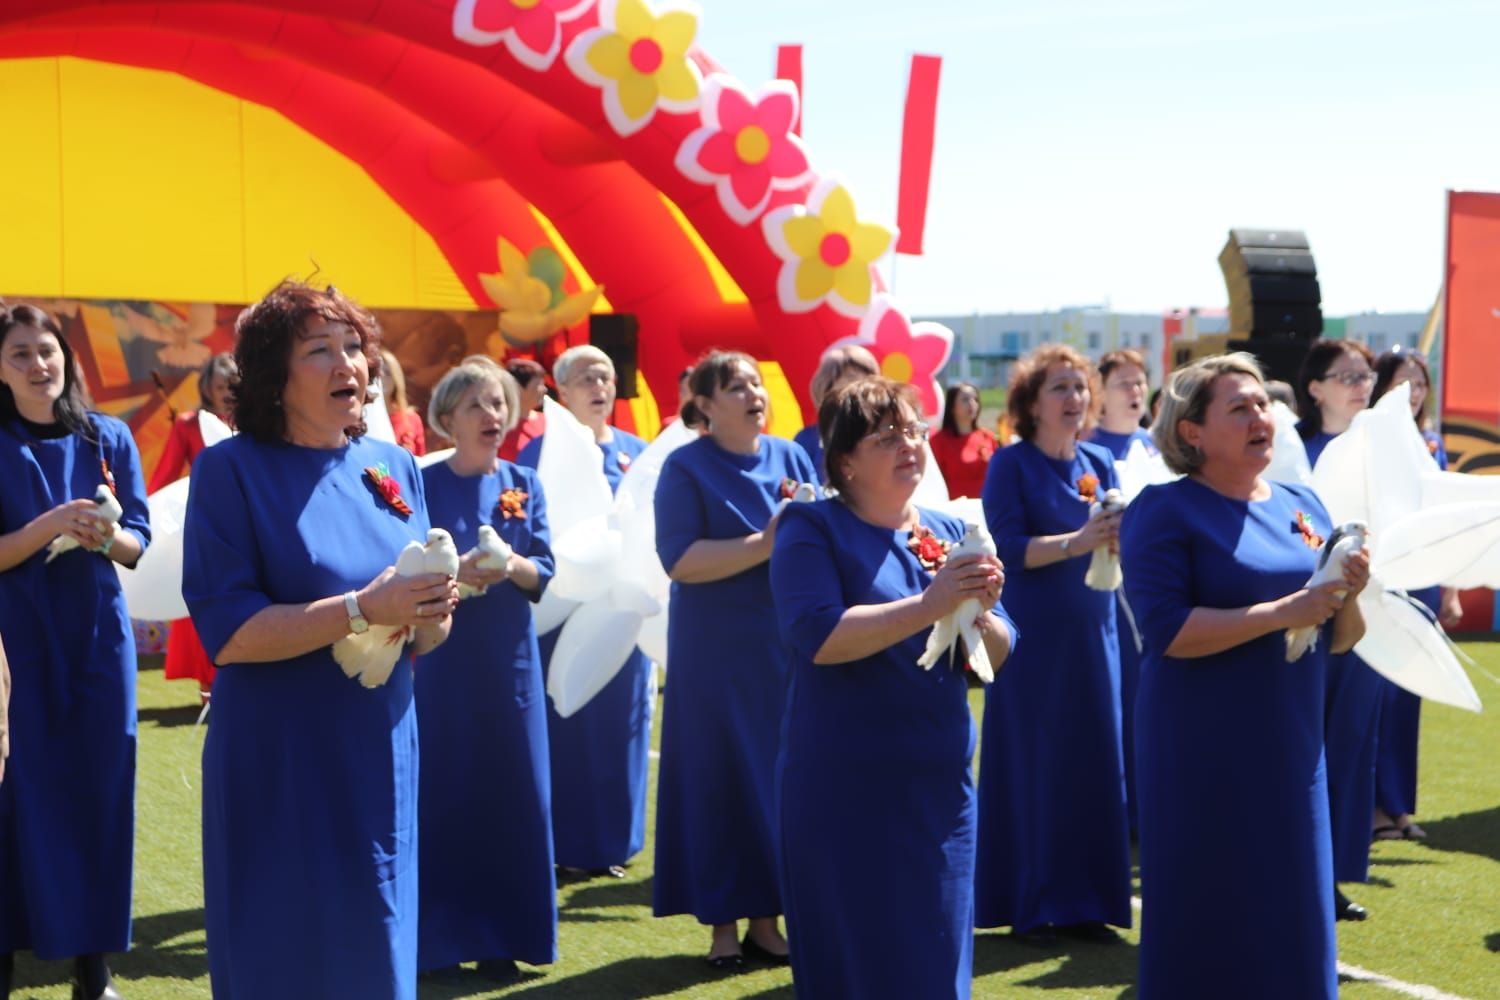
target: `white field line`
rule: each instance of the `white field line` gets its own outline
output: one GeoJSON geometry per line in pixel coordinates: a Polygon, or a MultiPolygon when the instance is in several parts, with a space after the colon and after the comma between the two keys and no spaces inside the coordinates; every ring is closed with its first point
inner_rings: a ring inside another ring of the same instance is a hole
{"type": "MultiPolygon", "coordinates": [[[[1407,983],[1390,977],[1343,962],[1337,962],[1337,970],[1340,975],[1355,981],[1371,983],[1402,994],[1422,1000],[1467,1000],[1462,997],[1428,985],[1407,983]]],[[[1137,896],[1132,896],[1131,902],[1134,909],[1138,911],[1142,910],[1142,899],[1137,896]]]]}

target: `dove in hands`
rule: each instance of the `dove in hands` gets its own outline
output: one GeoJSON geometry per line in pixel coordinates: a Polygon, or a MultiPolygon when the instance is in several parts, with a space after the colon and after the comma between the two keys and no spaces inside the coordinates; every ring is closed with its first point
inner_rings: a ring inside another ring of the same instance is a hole
{"type": "MultiPolygon", "coordinates": [[[[968,652],[968,665],[984,683],[993,683],[994,675],[978,621],[986,611],[978,599],[970,598],[965,600],[952,612],[934,624],[923,653],[916,662],[925,669],[929,669],[946,653],[951,661],[959,639],[963,639],[968,652]]],[[[997,555],[993,540],[981,526],[966,522],[964,537],[948,552],[948,559],[953,560],[972,555],[997,555]]]]}
{"type": "MultiPolygon", "coordinates": [[[[1366,524],[1360,521],[1352,521],[1337,527],[1321,548],[1315,570],[1303,588],[1308,589],[1343,578],[1345,559],[1364,548],[1368,531],[1366,524]]],[[[1316,646],[1320,625],[1286,629],[1285,638],[1287,662],[1294,662],[1316,646]]],[[[1340,597],[1346,592],[1339,590],[1340,597]]]]}
{"type": "MultiPolygon", "coordinates": [[[[110,524],[110,533],[122,518],[123,510],[115,494],[106,485],[100,484],[95,492],[94,501],[98,507],[96,516],[110,524]]],[[[79,541],[67,535],[59,535],[48,544],[45,563],[50,563],[59,556],[71,550],[79,547],[79,541]]]]}
{"type": "MultiPolygon", "coordinates": [[[[1094,549],[1085,576],[1085,584],[1092,589],[1103,591],[1112,591],[1119,588],[1123,580],[1117,546],[1112,543],[1094,549]]],[[[1122,512],[1126,506],[1126,499],[1119,489],[1110,489],[1091,505],[1090,518],[1122,512]]]]}
{"type": "MultiPolygon", "coordinates": [[[[333,644],[332,655],[348,677],[355,678],[366,688],[375,688],[386,683],[411,637],[411,630],[408,626],[371,625],[364,632],[348,635],[333,644]]],[[[395,567],[398,574],[406,578],[434,572],[456,578],[460,558],[453,539],[445,529],[430,529],[426,546],[416,541],[410,541],[398,556],[395,567]]]]}
{"type": "MultiPolygon", "coordinates": [[[[512,549],[499,535],[491,525],[479,525],[477,543],[471,553],[476,552],[482,553],[473,565],[481,570],[497,570],[505,568],[512,553],[512,549]]],[[[466,599],[484,594],[487,588],[459,583],[459,599],[466,599]]]]}

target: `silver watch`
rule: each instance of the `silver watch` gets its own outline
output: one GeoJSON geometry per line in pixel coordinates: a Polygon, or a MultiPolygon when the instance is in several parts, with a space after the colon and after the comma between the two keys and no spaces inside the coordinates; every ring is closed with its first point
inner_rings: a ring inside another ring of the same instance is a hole
{"type": "Polygon", "coordinates": [[[342,596],[349,621],[349,629],[352,634],[363,634],[369,629],[369,622],[363,614],[358,603],[356,591],[349,591],[342,596]]]}

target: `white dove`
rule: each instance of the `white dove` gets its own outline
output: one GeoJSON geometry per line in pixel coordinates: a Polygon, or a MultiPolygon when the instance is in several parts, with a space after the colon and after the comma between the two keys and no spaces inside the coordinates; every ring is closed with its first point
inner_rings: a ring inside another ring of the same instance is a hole
{"type": "MultiPolygon", "coordinates": [[[[1118,552],[1113,545],[1104,545],[1093,550],[1089,566],[1085,575],[1085,584],[1092,589],[1103,591],[1112,591],[1118,589],[1123,580],[1118,552]]],[[[1119,489],[1110,489],[1091,505],[1090,519],[1105,514],[1119,513],[1126,508],[1126,499],[1119,489]]]]}
{"type": "MultiPolygon", "coordinates": [[[[411,635],[409,626],[372,625],[365,632],[348,635],[333,644],[332,655],[348,677],[358,679],[363,687],[376,688],[388,680],[411,635]]],[[[396,559],[395,568],[399,575],[409,577],[431,572],[457,577],[459,558],[453,539],[445,529],[430,529],[426,546],[416,541],[409,542],[396,559]]]]}
{"type": "MultiPolygon", "coordinates": [[[[994,682],[994,674],[977,621],[985,611],[977,599],[970,598],[965,600],[952,612],[934,624],[923,653],[917,662],[925,669],[930,669],[945,652],[951,660],[959,639],[963,640],[967,649],[969,666],[984,683],[994,682]]],[[[948,553],[949,560],[971,555],[996,555],[996,549],[992,538],[979,524],[966,523],[964,537],[948,553]]]]}
{"type": "MultiPolygon", "coordinates": [[[[471,552],[478,551],[484,553],[474,562],[477,568],[485,570],[494,570],[504,568],[512,552],[511,548],[499,535],[491,525],[479,525],[477,544],[471,552]]],[[[459,583],[459,595],[461,599],[467,599],[484,594],[487,588],[475,587],[459,583]]]]}
{"type": "MultiPolygon", "coordinates": [[[[1342,578],[1345,560],[1352,554],[1358,552],[1365,544],[1368,528],[1363,521],[1350,521],[1336,528],[1320,550],[1315,570],[1304,587],[1310,588],[1342,578]]],[[[1294,662],[1309,650],[1316,647],[1319,630],[1317,625],[1286,630],[1286,662],[1294,662]]]]}
{"type": "MultiPolygon", "coordinates": [[[[98,507],[96,514],[111,524],[111,534],[123,515],[123,510],[115,494],[106,485],[100,484],[95,492],[94,501],[98,507]]],[[[44,562],[49,563],[62,554],[78,547],[80,542],[67,535],[59,535],[47,545],[47,555],[44,562]]]]}

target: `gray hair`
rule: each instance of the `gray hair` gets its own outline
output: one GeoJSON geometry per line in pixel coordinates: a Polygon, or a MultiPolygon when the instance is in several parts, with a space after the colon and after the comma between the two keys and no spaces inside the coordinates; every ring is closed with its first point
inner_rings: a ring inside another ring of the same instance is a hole
{"type": "Polygon", "coordinates": [[[860,373],[861,377],[881,375],[881,370],[878,361],[868,349],[857,344],[845,344],[828,348],[822,354],[817,368],[810,382],[809,395],[816,409],[843,378],[845,372],[851,369],[860,373]]]}
{"type": "Polygon", "coordinates": [[[198,390],[203,410],[212,410],[210,391],[213,378],[217,375],[224,377],[231,386],[238,374],[238,367],[232,352],[222,352],[212,356],[199,372],[198,379],[198,390]]]}
{"type": "Polygon", "coordinates": [[[508,433],[524,416],[519,412],[520,394],[516,379],[491,358],[483,355],[472,355],[463,359],[457,366],[446,373],[433,389],[430,397],[427,417],[429,426],[437,433],[452,441],[452,437],[442,419],[451,416],[462,398],[472,387],[483,385],[499,385],[508,412],[503,430],[508,433]]]}
{"type": "Polygon", "coordinates": [[[1185,475],[1198,471],[1204,461],[1203,452],[1184,441],[1177,427],[1182,420],[1201,425],[1212,398],[1215,383],[1221,376],[1238,374],[1250,376],[1263,385],[1265,381],[1263,371],[1254,356],[1245,352],[1236,352],[1199,359],[1173,373],[1164,385],[1160,410],[1151,428],[1151,434],[1168,468],[1175,473],[1185,475]]]}
{"type": "Polygon", "coordinates": [[[590,344],[584,344],[569,348],[556,359],[553,365],[553,380],[559,387],[567,381],[569,374],[579,367],[586,367],[592,364],[601,364],[608,368],[612,376],[615,374],[615,367],[610,357],[600,349],[590,344]]]}

